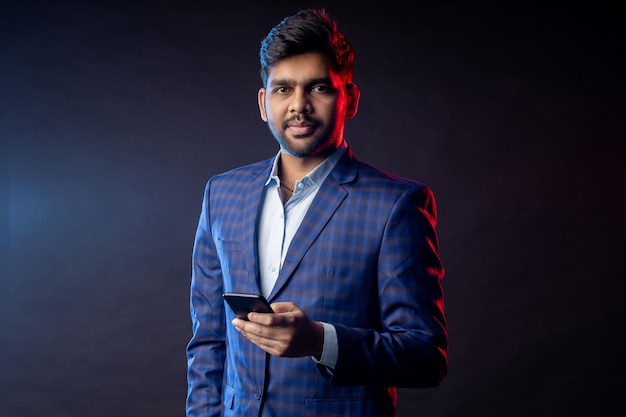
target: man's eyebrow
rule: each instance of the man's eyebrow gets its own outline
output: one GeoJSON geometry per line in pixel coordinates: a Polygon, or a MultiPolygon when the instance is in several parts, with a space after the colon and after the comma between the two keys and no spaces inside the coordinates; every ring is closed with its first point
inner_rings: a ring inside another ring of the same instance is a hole
{"type": "MultiPolygon", "coordinates": [[[[298,83],[294,79],[290,79],[284,78],[286,79],[275,79],[270,82],[270,87],[281,86],[286,86],[295,85],[298,83]]],[[[307,81],[306,86],[321,84],[332,84],[332,80],[328,77],[321,77],[315,78],[307,81]]]]}
{"type": "Polygon", "coordinates": [[[309,81],[308,84],[309,85],[324,84],[332,84],[332,80],[328,77],[321,77],[309,81]]]}
{"type": "Polygon", "coordinates": [[[270,81],[270,86],[278,86],[291,85],[295,84],[295,81],[290,79],[274,79],[270,81]]]}

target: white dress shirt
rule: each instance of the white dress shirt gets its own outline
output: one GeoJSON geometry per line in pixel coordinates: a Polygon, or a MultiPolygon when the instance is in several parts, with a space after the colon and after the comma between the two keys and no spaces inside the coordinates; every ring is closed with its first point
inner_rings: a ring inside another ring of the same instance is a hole
{"type": "MultiPolygon", "coordinates": [[[[258,235],[258,251],[260,266],[260,279],[262,294],[267,297],[271,293],[283,263],[290,244],[293,238],[321,185],[346,150],[348,145],[344,141],[338,149],[304,177],[295,183],[293,193],[290,199],[283,205],[280,189],[280,180],[277,173],[277,166],[280,156],[280,151],[276,157],[271,174],[266,182],[260,216],[258,235]]],[[[318,362],[328,367],[334,368],[338,355],[337,338],[335,329],[331,324],[323,323],[324,329],[324,342],[322,356],[318,362]]]]}

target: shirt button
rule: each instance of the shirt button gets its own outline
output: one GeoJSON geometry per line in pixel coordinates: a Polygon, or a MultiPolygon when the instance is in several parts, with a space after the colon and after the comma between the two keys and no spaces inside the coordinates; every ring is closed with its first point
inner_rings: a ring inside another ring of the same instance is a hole
{"type": "Polygon", "coordinates": [[[257,400],[261,399],[262,395],[262,390],[258,389],[260,390],[257,390],[254,394],[254,395],[257,400]]]}
{"type": "Polygon", "coordinates": [[[270,266],[269,269],[271,272],[275,272],[276,271],[276,267],[274,266],[270,266]]]}

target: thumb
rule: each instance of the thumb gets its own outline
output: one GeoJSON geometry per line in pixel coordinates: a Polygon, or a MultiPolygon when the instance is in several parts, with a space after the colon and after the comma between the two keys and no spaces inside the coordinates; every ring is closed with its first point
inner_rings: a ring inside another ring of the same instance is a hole
{"type": "Polygon", "coordinates": [[[276,302],[271,304],[271,306],[275,313],[286,313],[290,312],[301,311],[300,310],[297,305],[291,302],[276,302]]]}

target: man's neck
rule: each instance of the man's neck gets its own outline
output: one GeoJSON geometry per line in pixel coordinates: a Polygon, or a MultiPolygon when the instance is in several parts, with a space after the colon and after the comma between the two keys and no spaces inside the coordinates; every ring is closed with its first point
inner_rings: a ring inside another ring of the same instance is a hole
{"type": "Polygon", "coordinates": [[[279,176],[281,180],[292,184],[301,179],[318,166],[328,155],[319,155],[304,157],[296,157],[285,152],[281,152],[279,164],[279,176]]]}

